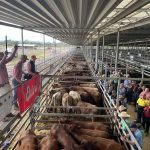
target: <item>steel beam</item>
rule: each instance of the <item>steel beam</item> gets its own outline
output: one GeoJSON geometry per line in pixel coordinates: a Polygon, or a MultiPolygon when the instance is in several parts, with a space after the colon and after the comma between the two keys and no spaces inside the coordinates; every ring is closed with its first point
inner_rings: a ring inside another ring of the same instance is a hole
{"type": "Polygon", "coordinates": [[[22,48],[22,54],[24,54],[24,44],[23,33],[23,29],[21,29],[21,36],[22,48]]]}
{"type": "Polygon", "coordinates": [[[44,64],[45,62],[45,35],[43,33],[43,39],[44,51],[44,64]]]}
{"type": "Polygon", "coordinates": [[[101,73],[103,69],[104,56],[104,52],[105,40],[105,35],[103,35],[102,40],[103,40],[102,43],[102,54],[101,67],[101,73]]]}

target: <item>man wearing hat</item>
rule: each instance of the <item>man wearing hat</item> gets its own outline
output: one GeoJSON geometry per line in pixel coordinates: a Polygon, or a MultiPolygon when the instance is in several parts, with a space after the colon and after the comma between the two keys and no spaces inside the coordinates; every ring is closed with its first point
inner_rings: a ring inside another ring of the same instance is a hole
{"type": "Polygon", "coordinates": [[[25,74],[24,79],[31,79],[33,75],[37,74],[39,72],[36,72],[35,63],[35,62],[37,58],[34,54],[33,56],[32,54],[31,59],[27,64],[27,72],[29,73],[25,74]]]}
{"type": "Polygon", "coordinates": [[[118,116],[122,118],[120,123],[120,127],[123,131],[127,131],[127,129],[126,125],[130,126],[131,123],[129,119],[130,117],[129,113],[128,115],[127,112],[123,111],[119,114],[120,115],[118,116]]]}
{"type": "Polygon", "coordinates": [[[15,110],[18,111],[19,109],[17,101],[17,88],[16,88],[15,87],[22,83],[21,77],[22,79],[22,74],[24,73],[22,69],[23,65],[26,61],[27,60],[28,60],[27,56],[25,55],[21,55],[20,60],[14,67],[13,70],[13,77],[12,82],[13,88],[15,88],[14,90],[13,95],[13,107],[15,112],[15,110]]]}

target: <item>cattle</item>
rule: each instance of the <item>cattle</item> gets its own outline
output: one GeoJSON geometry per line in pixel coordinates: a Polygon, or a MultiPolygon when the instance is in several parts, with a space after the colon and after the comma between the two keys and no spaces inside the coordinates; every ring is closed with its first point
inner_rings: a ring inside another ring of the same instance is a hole
{"type": "Polygon", "coordinates": [[[60,91],[58,92],[56,92],[56,93],[52,95],[52,101],[51,105],[54,106],[61,106],[62,104],[62,92],[60,91]]]}
{"type": "Polygon", "coordinates": [[[92,150],[113,150],[111,149],[116,150],[126,150],[126,148],[113,140],[99,137],[96,137],[94,138],[90,136],[81,134],[81,135],[78,136],[77,134],[76,137],[82,141],[83,139],[91,142],[94,143],[93,146],[92,150]]]}
{"type": "Polygon", "coordinates": [[[110,128],[109,127],[109,126],[102,123],[90,122],[85,122],[87,123],[80,121],[74,121],[73,124],[77,125],[81,128],[89,129],[98,130],[107,131],[108,132],[110,128]]]}
{"type": "Polygon", "coordinates": [[[51,133],[56,136],[56,137],[58,141],[62,146],[62,149],[71,150],[76,150],[74,149],[78,146],[77,145],[75,141],[71,136],[64,128],[62,125],[53,125],[51,128],[51,133]]]}
{"type": "Polygon", "coordinates": [[[33,131],[29,130],[24,131],[22,134],[21,134],[19,139],[17,143],[17,150],[39,150],[39,145],[38,140],[36,136],[33,131]]]}
{"type": "MultiPolygon", "coordinates": [[[[92,102],[91,103],[98,106],[102,106],[102,94],[100,94],[99,90],[97,88],[85,87],[75,86],[71,86],[70,89],[75,91],[79,92],[80,95],[83,91],[84,92],[88,93],[88,96],[89,94],[92,99],[92,102]]],[[[85,101],[87,100],[85,99],[84,99],[85,101]]],[[[82,100],[82,95],[81,98],[82,100]]]]}
{"type": "Polygon", "coordinates": [[[81,97],[79,93],[75,91],[71,91],[70,90],[69,95],[72,97],[73,101],[75,107],[80,100],[81,102],[81,97]]]}
{"type": "Polygon", "coordinates": [[[110,138],[110,134],[108,132],[104,131],[97,130],[85,129],[82,128],[82,129],[75,130],[74,132],[80,136],[80,134],[85,135],[86,135],[90,136],[94,138],[95,137],[99,137],[108,138],[109,139],[110,138]]]}
{"type": "Polygon", "coordinates": [[[72,98],[68,93],[64,93],[64,95],[62,97],[62,106],[66,107],[69,106],[74,106],[74,103],[72,98]]]}
{"type": "Polygon", "coordinates": [[[40,145],[40,150],[59,150],[59,145],[58,141],[57,141],[55,136],[51,133],[48,134],[48,135],[41,140],[40,145]]]}
{"type": "Polygon", "coordinates": [[[86,102],[80,101],[77,104],[78,107],[82,107],[78,109],[82,114],[98,114],[99,110],[97,109],[99,107],[96,106],[86,102]],[[83,108],[82,108],[83,107],[83,108]]]}

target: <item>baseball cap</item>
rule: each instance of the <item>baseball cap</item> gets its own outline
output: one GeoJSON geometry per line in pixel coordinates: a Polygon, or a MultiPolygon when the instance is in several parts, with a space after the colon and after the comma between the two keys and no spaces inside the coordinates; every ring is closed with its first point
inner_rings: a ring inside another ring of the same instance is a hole
{"type": "Polygon", "coordinates": [[[33,55],[32,54],[31,59],[37,59],[36,55],[33,55]]]}
{"type": "Polygon", "coordinates": [[[21,55],[20,59],[21,58],[22,59],[29,60],[27,57],[27,55],[21,55]]]}
{"type": "Polygon", "coordinates": [[[133,124],[131,124],[130,128],[137,128],[137,126],[134,122],[133,124]]]}

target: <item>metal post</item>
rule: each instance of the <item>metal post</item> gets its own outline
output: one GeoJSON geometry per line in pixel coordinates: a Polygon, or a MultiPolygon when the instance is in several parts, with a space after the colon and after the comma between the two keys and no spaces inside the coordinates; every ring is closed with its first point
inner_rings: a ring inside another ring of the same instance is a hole
{"type": "Polygon", "coordinates": [[[144,73],[144,69],[145,68],[141,67],[141,71],[142,77],[141,82],[143,85],[144,73]]]}
{"type": "Polygon", "coordinates": [[[56,55],[56,38],[55,40],[55,57],[56,55]]]}
{"type": "Polygon", "coordinates": [[[118,79],[118,81],[117,92],[117,96],[116,105],[119,106],[119,93],[120,83],[120,79],[118,79]]]}
{"type": "Polygon", "coordinates": [[[128,63],[126,61],[126,76],[128,73],[128,63]]]}
{"type": "Polygon", "coordinates": [[[119,43],[120,33],[118,28],[117,37],[117,42],[116,53],[115,66],[115,71],[117,71],[118,58],[119,48],[119,43]]]}
{"type": "Polygon", "coordinates": [[[98,58],[99,54],[98,56],[99,52],[99,38],[100,32],[98,30],[98,36],[97,41],[96,52],[95,65],[95,70],[99,69],[98,68],[98,58]]]}
{"type": "Polygon", "coordinates": [[[45,35],[43,33],[43,39],[44,51],[44,64],[45,62],[45,35]]]}
{"type": "Polygon", "coordinates": [[[21,30],[21,36],[22,48],[22,54],[24,54],[24,45],[23,32],[23,27],[21,30]]]}
{"type": "Polygon", "coordinates": [[[90,55],[90,39],[89,37],[88,46],[88,53],[89,63],[91,58],[90,55]]]}
{"type": "Polygon", "coordinates": [[[105,39],[104,34],[102,39],[103,39],[102,51],[102,55],[101,66],[101,72],[102,74],[103,67],[104,55],[104,49],[105,43],[105,39]]]}
{"type": "Polygon", "coordinates": [[[91,42],[90,55],[90,61],[92,62],[93,61],[92,54],[93,45],[92,40],[92,34],[91,36],[91,42]]]}

